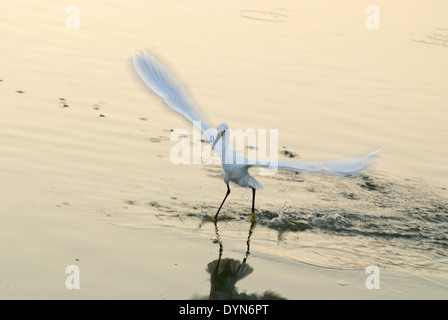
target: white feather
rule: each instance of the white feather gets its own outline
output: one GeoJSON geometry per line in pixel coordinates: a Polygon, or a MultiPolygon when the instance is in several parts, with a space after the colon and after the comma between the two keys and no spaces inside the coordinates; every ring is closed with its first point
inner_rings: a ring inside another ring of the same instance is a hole
{"type": "MultiPolygon", "coordinates": [[[[226,173],[225,178],[242,186],[258,189],[264,188],[259,182],[249,175],[247,169],[252,166],[269,167],[275,166],[279,168],[312,171],[324,171],[341,173],[357,172],[372,163],[378,161],[379,148],[374,150],[368,154],[335,160],[313,162],[305,161],[280,161],[277,163],[262,163],[258,162],[249,165],[249,161],[241,155],[235,152],[227,142],[223,147],[222,140],[216,143],[216,149],[222,158],[223,163],[223,167],[226,173]],[[229,158],[236,162],[230,164],[227,162],[229,158]]],[[[203,132],[207,140],[214,136],[217,131],[214,127],[210,126],[198,109],[188,96],[185,90],[175,78],[156,58],[145,51],[133,54],[133,63],[136,71],[143,81],[172,108],[194,124],[199,129],[203,132]]],[[[222,124],[225,129],[228,125],[222,124]]]]}

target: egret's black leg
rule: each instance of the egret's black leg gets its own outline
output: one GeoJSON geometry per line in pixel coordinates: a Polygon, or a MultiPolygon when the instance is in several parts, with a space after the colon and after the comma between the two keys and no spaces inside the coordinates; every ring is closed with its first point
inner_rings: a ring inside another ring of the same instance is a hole
{"type": "Polygon", "coordinates": [[[252,202],[252,211],[251,215],[252,219],[252,222],[255,222],[256,220],[256,215],[254,209],[255,211],[255,195],[256,189],[254,188],[252,188],[253,197],[252,202]]]}
{"type": "Polygon", "coordinates": [[[217,220],[218,215],[226,199],[230,193],[230,188],[228,183],[227,185],[227,192],[218,210],[213,219],[214,222],[218,221],[217,220]]]}

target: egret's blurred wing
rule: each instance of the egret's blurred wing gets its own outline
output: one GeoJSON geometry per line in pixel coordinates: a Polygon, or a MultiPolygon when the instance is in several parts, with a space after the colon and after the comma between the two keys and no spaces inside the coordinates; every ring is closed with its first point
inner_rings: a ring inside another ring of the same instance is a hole
{"type": "Polygon", "coordinates": [[[170,107],[181,114],[189,120],[192,121],[195,126],[203,132],[207,140],[210,140],[213,130],[212,128],[198,111],[197,108],[190,99],[181,85],[169,71],[156,58],[145,51],[134,53],[133,56],[133,64],[136,71],[143,81],[158,95],[163,98],[170,107]]]}
{"type": "Polygon", "coordinates": [[[278,164],[274,163],[257,163],[256,166],[271,167],[275,167],[287,169],[303,170],[312,172],[323,171],[338,173],[348,173],[355,172],[359,171],[365,167],[379,160],[378,155],[380,149],[376,149],[368,154],[341,159],[325,161],[316,162],[296,161],[278,161],[278,164]]]}
{"type": "MultiPolygon", "coordinates": [[[[175,78],[156,58],[145,51],[133,54],[133,63],[136,71],[144,82],[157,94],[164,99],[169,106],[189,120],[192,121],[195,126],[202,131],[207,140],[215,136],[217,130],[212,127],[207,122],[190,99],[181,85],[175,78]]],[[[368,154],[344,159],[318,162],[299,162],[280,161],[277,163],[263,163],[259,162],[251,163],[242,155],[235,153],[229,145],[226,154],[226,158],[230,156],[230,162],[252,166],[274,167],[299,170],[314,171],[323,171],[344,173],[355,172],[374,162],[378,161],[378,157],[379,149],[375,150],[368,154]]],[[[222,138],[216,145],[215,150],[222,156],[222,138]]]]}

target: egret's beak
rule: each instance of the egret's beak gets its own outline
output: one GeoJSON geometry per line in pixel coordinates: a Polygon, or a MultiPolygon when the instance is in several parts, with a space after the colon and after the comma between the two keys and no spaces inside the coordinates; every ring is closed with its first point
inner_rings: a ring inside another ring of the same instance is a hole
{"type": "Polygon", "coordinates": [[[225,131],[225,130],[219,132],[218,133],[215,139],[211,148],[211,150],[214,150],[215,147],[220,138],[224,135],[225,131]]]}

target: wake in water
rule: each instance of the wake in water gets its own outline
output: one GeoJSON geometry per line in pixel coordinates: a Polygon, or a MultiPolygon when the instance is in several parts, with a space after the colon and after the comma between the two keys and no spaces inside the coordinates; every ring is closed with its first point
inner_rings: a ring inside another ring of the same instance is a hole
{"type": "MultiPolygon", "coordinates": [[[[313,245],[319,246],[323,262],[317,265],[328,265],[327,261],[332,267],[361,267],[373,260],[381,263],[383,267],[441,271],[448,271],[448,200],[439,194],[444,192],[420,180],[393,176],[379,173],[363,174],[342,178],[334,175],[308,174],[286,172],[266,179],[273,179],[276,184],[289,191],[283,193],[285,198],[281,204],[265,203],[258,209],[257,227],[277,232],[280,243],[295,233],[300,238],[293,248],[298,249],[303,243],[300,234],[313,235],[313,245]],[[331,250],[332,255],[341,255],[331,261],[330,254],[324,250],[331,250]]],[[[156,200],[146,199],[142,200],[130,199],[124,200],[124,209],[109,210],[88,214],[106,219],[115,224],[138,228],[150,228],[156,226],[170,226],[184,230],[200,232],[202,226],[211,223],[217,204],[188,198],[183,199],[172,197],[164,202],[160,197],[156,200]]],[[[247,199],[240,199],[236,197],[224,207],[220,221],[225,229],[237,229],[241,226],[250,223],[250,213],[247,209],[247,199]]]]}
{"type": "MultiPolygon", "coordinates": [[[[277,231],[281,242],[290,233],[311,232],[332,237],[334,242],[342,244],[337,250],[351,250],[358,245],[366,249],[359,249],[353,260],[360,259],[364,265],[370,259],[381,261],[385,266],[426,270],[448,270],[448,200],[439,195],[436,189],[419,180],[395,177],[376,173],[369,175],[359,175],[342,179],[336,176],[326,175],[322,178],[318,175],[288,175],[284,177],[302,185],[300,192],[308,193],[306,203],[299,203],[292,197],[279,208],[260,208],[258,224],[277,231]],[[373,243],[375,250],[370,249],[373,243]]],[[[231,213],[227,212],[227,219],[239,220],[245,217],[245,213],[233,208],[231,213]]],[[[348,265],[357,266],[348,258],[340,260],[348,265]]]]}
{"type": "MultiPolygon", "coordinates": [[[[375,173],[374,175],[362,175],[346,180],[335,178],[327,184],[328,188],[319,189],[311,186],[304,187],[316,195],[312,198],[316,201],[304,204],[290,205],[286,202],[277,213],[266,211],[261,214],[260,224],[278,231],[280,240],[286,232],[307,231],[330,236],[337,245],[332,249],[352,251],[345,259],[339,259],[347,265],[358,266],[353,261],[359,259],[361,265],[373,260],[380,261],[386,267],[438,271],[448,271],[448,200],[439,195],[437,191],[420,180],[396,178],[375,173]]],[[[325,183],[327,177],[318,183],[325,183]]]]}

